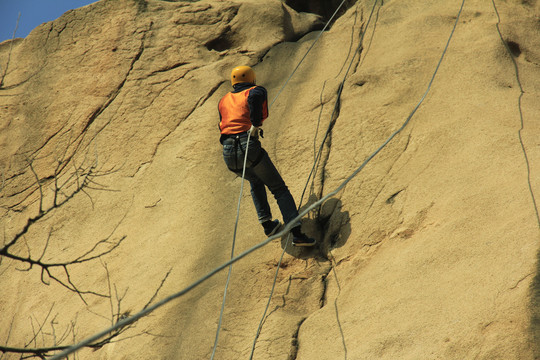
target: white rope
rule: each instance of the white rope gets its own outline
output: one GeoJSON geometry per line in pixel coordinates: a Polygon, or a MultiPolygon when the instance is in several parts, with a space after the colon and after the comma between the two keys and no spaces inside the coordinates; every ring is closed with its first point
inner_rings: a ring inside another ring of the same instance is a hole
{"type": "Polygon", "coordinates": [[[321,36],[326,29],[344,4],[346,0],[343,0],[340,4],[335,11],[318,35],[312,44],[308,49],[291,74],[284,84],[278,92],[272,101],[269,107],[271,107],[287,85],[302,63],[312,49],[318,41],[321,36]]]}
{"type": "MultiPolygon", "coordinates": [[[[247,162],[248,157],[249,143],[251,135],[251,131],[248,132],[246,147],[243,164],[241,182],[241,186],[237,205],[236,218],[233,235],[233,239],[231,249],[231,259],[234,258],[235,245],[240,212],[240,208],[244,185],[245,173],[247,162]]],[[[222,304],[219,317],[218,326],[216,332],[215,340],[211,356],[211,359],[213,360],[217,349],[222,322],[225,306],[228,289],[232,271],[232,262],[229,267],[227,278],[223,295],[222,304]]],[[[241,148],[241,143],[236,144],[241,148]]]]}

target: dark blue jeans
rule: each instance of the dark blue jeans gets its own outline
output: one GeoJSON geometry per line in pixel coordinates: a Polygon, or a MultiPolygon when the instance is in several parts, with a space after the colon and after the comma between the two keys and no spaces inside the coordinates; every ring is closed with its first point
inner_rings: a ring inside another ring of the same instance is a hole
{"type": "MultiPolygon", "coordinates": [[[[252,199],[256,209],[259,221],[262,223],[268,220],[272,220],[271,210],[267,199],[266,186],[270,191],[276,200],[282,214],[284,224],[286,224],[299,215],[298,213],[295,202],[288,188],[258,139],[252,137],[249,142],[248,157],[245,173],[245,179],[250,182],[252,199]]],[[[224,160],[229,169],[241,177],[247,142],[247,135],[243,134],[236,137],[226,139],[223,143],[223,152],[224,160]]]]}

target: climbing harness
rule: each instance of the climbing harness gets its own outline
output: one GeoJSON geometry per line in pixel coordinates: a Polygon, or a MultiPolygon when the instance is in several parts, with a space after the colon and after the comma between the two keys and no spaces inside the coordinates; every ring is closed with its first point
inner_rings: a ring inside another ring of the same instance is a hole
{"type": "MultiPolygon", "coordinates": [[[[234,150],[233,154],[234,160],[234,167],[228,166],[229,170],[233,172],[238,173],[245,167],[249,168],[254,167],[259,164],[264,156],[264,152],[260,151],[254,160],[252,160],[248,157],[243,163],[239,163],[239,159],[243,159],[246,155],[250,142],[249,138],[246,141],[246,150],[245,152],[242,146],[242,138],[248,137],[247,133],[242,134],[234,135],[225,140],[224,144],[230,143],[232,140],[232,145],[234,150]]],[[[253,138],[257,139],[255,136],[253,138]]]]}

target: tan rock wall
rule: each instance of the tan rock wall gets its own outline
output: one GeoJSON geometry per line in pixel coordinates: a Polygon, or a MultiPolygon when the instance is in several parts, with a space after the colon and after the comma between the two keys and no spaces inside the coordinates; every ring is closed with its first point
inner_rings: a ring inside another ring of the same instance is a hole
{"type": "MultiPolygon", "coordinates": [[[[229,90],[228,73],[235,64],[252,64],[272,103],[263,143],[299,204],[317,151],[331,120],[336,120],[301,204],[312,203],[338,186],[405,121],[426,90],[455,22],[462,1],[411,1],[356,2],[323,34],[278,98],[274,98],[317,36],[318,17],[296,11],[278,1],[211,1],[187,2],[103,0],[36,28],[25,40],[15,40],[0,95],[1,223],[5,244],[22,230],[30,218],[39,218],[10,250],[21,254],[52,261],[80,256],[105,238],[98,251],[122,239],[120,246],[100,260],[68,267],[71,280],[80,288],[111,295],[111,300],[91,295],[77,296],[46,276],[42,285],[39,265],[24,273],[22,263],[3,257],[0,269],[1,344],[38,347],[52,344],[65,332],[70,335],[62,343],[77,341],[109,325],[115,314],[130,315],[141,309],[154,295],[166,273],[171,272],[156,298],[177,292],[229,258],[240,182],[222,163],[217,127],[217,101],[229,90]],[[334,112],[337,90],[350,65],[338,112],[334,112]],[[79,180],[90,171],[91,184],[78,193],[79,180]],[[55,207],[55,183],[65,184],[57,194],[57,203],[74,194],[65,204],[55,207]],[[38,324],[44,324],[43,336],[33,339],[38,324]],[[39,199],[49,213],[39,216],[39,199]],[[352,58],[362,38],[361,56],[352,58]]],[[[513,63],[496,30],[497,18],[492,2],[468,0],[465,5],[447,52],[426,98],[405,129],[334,198],[304,218],[304,229],[320,241],[316,250],[286,249],[267,317],[256,346],[254,359],[496,359],[533,359],[538,355],[538,220],[531,195],[537,192],[539,89],[538,3],[495,2],[501,18],[500,30],[516,56],[523,93],[522,100],[513,63]]],[[[198,288],[145,318],[100,351],[81,350],[79,358],[126,359],[210,359],[226,276],[222,272],[198,288]]],[[[268,298],[285,238],[234,264],[216,359],[248,358],[268,298]]],[[[264,240],[246,185],[242,199],[236,254],[264,240]]],[[[12,42],[0,43],[0,65],[6,63],[12,42]]],[[[62,268],[52,274],[66,279],[62,268]]],[[[275,217],[280,213],[272,200],[275,217]]]]}

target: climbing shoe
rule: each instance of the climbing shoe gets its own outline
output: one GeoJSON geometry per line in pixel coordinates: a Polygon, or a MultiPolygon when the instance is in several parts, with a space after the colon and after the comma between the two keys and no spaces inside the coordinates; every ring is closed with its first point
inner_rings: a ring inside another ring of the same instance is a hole
{"type": "Polygon", "coordinates": [[[294,234],[292,243],[294,246],[301,247],[307,247],[312,246],[316,244],[316,240],[307,236],[306,234],[301,233],[299,234],[294,234]]]}
{"type": "Polygon", "coordinates": [[[263,228],[265,233],[268,237],[273,235],[278,231],[281,226],[281,222],[279,220],[275,219],[276,220],[269,220],[262,223],[263,228]]]}

